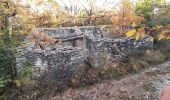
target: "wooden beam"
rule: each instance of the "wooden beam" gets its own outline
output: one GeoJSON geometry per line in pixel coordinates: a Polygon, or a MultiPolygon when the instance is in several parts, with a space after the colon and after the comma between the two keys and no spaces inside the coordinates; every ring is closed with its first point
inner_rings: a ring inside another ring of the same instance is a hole
{"type": "MultiPolygon", "coordinates": [[[[73,37],[66,39],[60,39],[61,42],[64,42],[71,41],[79,39],[83,39],[83,36],[76,36],[78,37],[73,37]]],[[[60,38],[55,38],[58,39],[60,38]]]]}

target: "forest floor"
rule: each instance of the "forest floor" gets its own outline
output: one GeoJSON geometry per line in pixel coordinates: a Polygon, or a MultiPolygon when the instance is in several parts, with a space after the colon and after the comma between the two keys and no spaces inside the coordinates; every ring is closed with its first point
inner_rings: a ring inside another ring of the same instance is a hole
{"type": "Polygon", "coordinates": [[[170,61],[168,62],[169,61],[166,62],[161,64],[157,66],[153,66],[143,70],[140,72],[136,74],[130,74],[126,76],[116,80],[115,79],[102,81],[102,82],[94,84],[90,86],[81,88],[74,88],[76,89],[71,88],[67,90],[62,93],[55,96],[50,99],[53,100],[159,100],[161,91],[162,91],[167,84],[170,84],[170,61]]]}

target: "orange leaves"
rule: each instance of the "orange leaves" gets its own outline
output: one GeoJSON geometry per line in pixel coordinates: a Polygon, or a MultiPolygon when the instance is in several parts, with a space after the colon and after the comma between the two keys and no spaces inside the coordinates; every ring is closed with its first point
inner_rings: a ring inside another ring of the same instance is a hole
{"type": "Polygon", "coordinates": [[[54,39],[50,36],[47,34],[43,32],[37,32],[39,31],[35,29],[31,29],[33,30],[28,34],[27,38],[30,40],[35,41],[50,42],[52,42],[56,40],[57,39],[54,39]]]}
{"type": "Polygon", "coordinates": [[[113,17],[112,18],[112,23],[117,26],[119,26],[121,21],[120,18],[121,17],[115,16],[113,17]]]}
{"type": "Polygon", "coordinates": [[[144,28],[139,28],[137,31],[136,40],[138,40],[144,37],[145,33],[145,32],[144,28]]]}
{"type": "Polygon", "coordinates": [[[167,31],[162,31],[158,36],[158,40],[170,40],[170,31],[169,30],[167,31]]]}
{"type": "Polygon", "coordinates": [[[29,34],[28,33],[27,39],[34,42],[39,45],[41,49],[44,49],[45,44],[46,45],[50,45],[56,43],[60,42],[58,41],[60,40],[55,39],[47,34],[43,32],[38,32],[38,30],[34,29],[33,28],[29,34]]]}
{"type": "Polygon", "coordinates": [[[129,26],[136,26],[141,22],[142,18],[136,15],[134,11],[134,7],[131,1],[129,0],[121,0],[120,4],[119,9],[116,14],[116,16],[113,16],[112,19],[112,23],[116,26],[120,28],[120,30],[123,34],[125,33],[127,29],[124,28],[127,28],[129,26]]]}

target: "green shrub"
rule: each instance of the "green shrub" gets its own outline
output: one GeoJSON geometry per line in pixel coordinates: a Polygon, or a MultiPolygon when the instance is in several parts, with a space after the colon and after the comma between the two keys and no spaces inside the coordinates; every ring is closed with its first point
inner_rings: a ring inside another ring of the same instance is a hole
{"type": "Polygon", "coordinates": [[[6,81],[2,79],[0,79],[0,94],[1,92],[4,88],[6,84],[6,81]]]}
{"type": "MultiPolygon", "coordinates": [[[[16,74],[15,61],[15,47],[16,43],[14,38],[10,36],[9,36],[8,32],[9,34],[8,30],[1,30],[0,33],[0,94],[4,94],[3,93],[6,89],[8,84],[13,81],[10,81],[15,78],[16,74]]],[[[1,96],[0,98],[2,98],[1,96]]]]}
{"type": "MultiPolygon", "coordinates": [[[[7,79],[2,79],[1,77],[0,82],[0,94],[4,94],[3,93],[5,90],[7,83],[11,80],[7,79]]],[[[1,100],[1,99],[0,98],[0,100],[1,100]]]]}
{"type": "Polygon", "coordinates": [[[33,67],[33,63],[31,61],[27,60],[28,61],[23,62],[22,67],[21,66],[18,70],[18,79],[15,81],[19,87],[21,84],[23,84],[27,83],[30,79],[30,77],[35,69],[35,67],[33,67]]]}

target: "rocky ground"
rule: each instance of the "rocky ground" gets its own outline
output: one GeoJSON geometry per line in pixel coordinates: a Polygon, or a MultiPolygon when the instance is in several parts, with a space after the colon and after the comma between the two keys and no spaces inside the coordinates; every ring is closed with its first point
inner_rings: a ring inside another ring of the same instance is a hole
{"type": "Polygon", "coordinates": [[[50,99],[53,100],[159,100],[161,90],[168,84],[170,84],[170,61],[161,64],[157,66],[152,67],[142,70],[140,73],[128,75],[118,80],[113,79],[111,80],[107,80],[87,87],[76,88],[74,89],[69,89],[62,93],[55,96],[50,99]]]}

